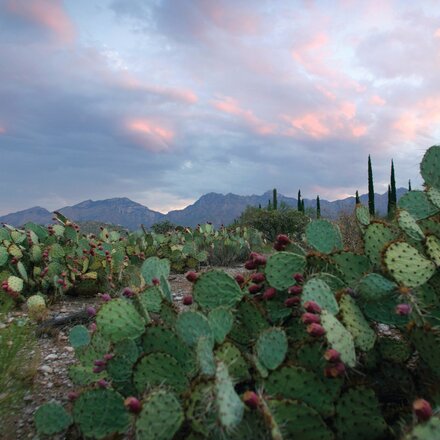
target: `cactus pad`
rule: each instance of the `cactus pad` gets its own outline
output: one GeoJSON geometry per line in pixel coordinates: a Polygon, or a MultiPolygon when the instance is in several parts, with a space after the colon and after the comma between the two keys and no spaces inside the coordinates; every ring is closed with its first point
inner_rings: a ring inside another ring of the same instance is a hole
{"type": "Polygon", "coordinates": [[[282,329],[273,327],[263,331],[260,335],[256,343],[255,350],[259,361],[264,367],[270,370],[274,370],[284,361],[288,347],[288,343],[286,335],[282,329]]]}
{"type": "Polygon", "coordinates": [[[173,356],[163,353],[152,353],[142,357],[135,366],[133,374],[133,378],[134,384],[139,393],[143,393],[144,391],[160,385],[165,385],[170,387],[180,393],[184,391],[188,386],[188,382],[182,369],[177,361],[173,356]]]}
{"type": "Polygon", "coordinates": [[[370,389],[360,387],[349,389],[338,401],[336,407],[336,413],[335,426],[340,440],[351,440],[355,439],[364,440],[370,440],[381,439],[385,437],[387,426],[381,414],[378,401],[373,391],[370,389]]]}
{"type": "Polygon", "coordinates": [[[39,435],[52,435],[63,431],[69,427],[72,422],[72,418],[60,404],[56,403],[48,403],[39,407],[34,416],[35,425],[39,435]]]}
{"type": "Polygon", "coordinates": [[[372,302],[386,298],[391,296],[393,292],[398,288],[397,284],[391,281],[379,274],[373,273],[368,274],[362,278],[356,288],[356,289],[360,294],[362,301],[370,301],[372,302]]]}
{"type": "Polygon", "coordinates": [[[364,226],[368,226],[370,223],[371,219],[370,215],[369,210],[366,206],[359,204],[356,207],[356,217],[359,223],[364,226]]]}
{"type": "Polygon", "coordinates": [[[300,400],[312,407],[321,414],[324,418],[331,416],[334,412],[333,400],[331,395],[323,383],[315,373],[304,368],[292,366],[287,366],[271,373],[267,380],[264,381],[264,387],[265,391],[269,396],[294,400],[300,400]]]}
{"type": "Polygon", "coordinates": [[[46,306],[44,298],[40,295],[33,295],[27,299],[26,303],[28,311],[28,314],[30,318],[36,321],[40,321],[46,316],[47,312],[46,306]]]}
{"type": "Polygon", "coordinates": [[[202,337],[197,340],[196,351],[197,359],[201,374],[208,377],[213,377],[216,372],[216,365],[213,351],[214,341],[210,338],[202,337]]]}
{"type": "Polygon", "coordinates": [[[303,256],[287,252],[277,252],[268,258],[265,270],[266,279],[270,285],[278,290],[284,290],[293,285],[296,284],[294,279],[292,277],[294,273],[303,273],[306,266],[306,260],[303,256]]]}
{"type": "Polygon", "coordinates": [[[324,310],[321,315],[321,324],[326,331],[326,338],[331,347],[340,353],[341,360],[350,367],[354,367],[356,363],[356,356],[353,338],[350,332],[330,313],[324,310]]]}
{"type": "Polygon", "coordinates": [[[434,417],[426,422],[418,424],[408,433],[403,438],[403,440],[437,440],[440,436],[440,418],[434,417]]]}
{"type": "Polygon", "coordinates": [[[100,439],[116,433],[124,433],[127,429],[129,425],[129,416],[124,404],[122,396],[114,391],[107,389],[93,389],[85,392],[74,402],[73,411],[74,420],[83,435],[87,437],[100,439]]]}
{"type": "Polygon", "coordinates": [[[338,313],[339,307],[334,295],[332,291],[328,285],[323,281],[318,278],[312,278],[307,281],[303,287],[303,291],[301,297],[302,304],[309,301],[313,301],[320,305],[321,308],[326,310],[330,313],[334,315],[338,313]]]}
{"type": "Polygon", "coordinates": [[[144,280],[146,284],[151,285],[153,278],[161,279],[162,276],[167,280],[169,276],[170,270],[170,265],[169,260],[165,259],[160,259],[157,257],[151,257],[144,261],[141,267],[141,273],[144,280]]]}
{"type": "Polygon", "coordinates": [[[420,328],[415,328],[411,334],[411,340],[423,361],[425,362],[434,374],[438,377],[440,376],[440,351],[437,349],[433,349],[433,347],[440,347],[440,334],[438,329],[427,330],[420,328]]]}
{"type": "Polygon", "coordinates": [[[220,344],[224,341],[225,338],[231,330],[234,322],[234,318],[231,312],[227,308],[223,307],[219,307],[214,309],[209,313],[208,318],[209,324],[211,328],[214,335],[215,341],[220,344]]]}
{"type": "Polygon", "coordinates": [[[397,242],[389,245],[385,251],[384,256],[384,262],[387,268],[387,269],[396,281],[408,287],[416,287],[421,285],[428,281],[435,272],[435,267],[434,263],[424,257],[413,247],[407,243],[403,242],[397,242]]]}
{"type": "Polygon", "coordinates": [[[161,305],[163,297],[160,287],[156,286],[151,286],[141,293],[139,294],[138,298],[140,303],[145,310],[146,308],[146,315],[148,316],[149,313],[159,313],[161,309],[161,305]]]}
{"type": "Polygon", "coordinates": [[[368,351],[373,348],[376,338],[376,334],[371,327],[353,298],[348,295],[343,295],[340,301],[341,320],[346,328],[352,335],[356,347],[363,351],[368,351]]]}
{"type": "Polygon", "coordinates": [[[227,366],[229,374],[234,382],[241,382],[250,379],[249,368],[239,349],[236,346],[229,342],[224,342],[215,352],[215,358],[219,361],[223,362],[227,366]]]}
{"type": "Polygon", "coordinates": [[[8,260],[9,256],[7,249],[3,246],[0,246],[0,267],[6,264],[8,260]]]}
{"type": "Polygon", "coordinates": [[[83,325],[77,325],[72,328],[69,333],[69,342],[72,347],[76,349],[82,347],[87,346],[90,342],[91,338],[88,329],[83,325]]]}
{"type": "Polygon", "coordinates": [[[339,252],[332,255],[332,258],[335,262],[339,269],[344,275],[344,280],[348,283],[354,282],[361,278],[363,275],[371,270],[371,265],[369,259],[365,255],[361,255],[350,252],[339,252]]]}
{"type": "Polygon", "coordinates": [[[324,282],[330,287],[333,292],[336,292],[346,287],[346,283],[343,280],[336,276],[328,273],[322,272],[321,273],[314,275],[313,274],[313,278],[318,279],[324,282]]]}
{"type": "Polygon", "coordinates": [[[426,192],[430,202],[438,208],[440,208],[440,190],[436,188],[432,187],[430,187],[426,192]]]}
{"type": "Polygon", "coordinates": [[[409,212],[415,220],[421,220],[430,217],[438,212],[439,208],[432,204],[427,195],[424,191],[413,190],[405,194],[399,199],[398,204],[399,208],[403,209],[409,212]]]}
{"type": "Polygon", "coordinates": [[[398,223],[401,229],[410,237],[415,240],[419,241],[424,239],[424,234],[422,230],[415,220],[408,211],[401,209],[398,212],[397,217],[398,223]]]}
{"type": "Polygon", "coordinates": [[[188,311],[180,314],[177,319],[176,326],[176,331],[180,338],[190,346],[196,346],[198,338],[206,336],[213,339],[213,334],[207,318],[203,314],[199,312],[188,311]]]}
{"type": "Polygon", "coordinates": [[[193,292],[194,299],[202,308],[213,309],[221,306],[234,307],[238,301],[242,298],[244,293],[241,290],[237,282],[229,275],[219,270],[214,270],[202,274],[197,280],[194,285],[193,292]]]}
{"type": "Polygon", "coordinates": [[[427,254],[435,264],[438,267],[440,267],[440,239],[433,235],[429,235],[426,239],[426,250],[427,254]]]}
{"type": "Polygon", "coordinates": [[[96,321],[98,327],[104,336],[115,342],[125,339],[135,339],[143,333],[144,329],[144,321],[137,311],[132,303],[124,299],[115,299],[103,305],[97,314],[96,321]]]}
{"type": "Polygon", "coordinates": [[[18,292],[18,293],[22,292],[23,288],[23,281],[22,279],[15,276],[9,276],[7,281],[9,288],[13,290],[14,292],[18,292]]]}
{"type": "Polygon", "coordinates": [[[143,440],[149,439],[154,440],[172,440],[182,424],[184,419],[182,408],[178,400],[174,394],[163,390],[159,390],[151,393],[143,403],[142,409],[136,421],[136,439],[143,440]]]}
{"type": "Polygon", "coordinates": [[[378,348],[379,352],[384,360],[395,363],[403,363],[408,360],[412,353],[411,347],[407,341],[401,337],[382,336],[378,341],[378,348]]]}
{"type": "Polygon", "coordinates": [[[440,146],[436,145],[429,148],[425,153],[421,162],[420,167],[420,171],[423,178],[426,184],[440,189],[440,146]]]}
{"type": "Polygon", "coordinates": [[[306,239],[309,245],[311,246],[319,252],[328,254],[336,250],[342,249],[342,237],[338,226],[327,220],[319,219],[320,220],[315,220],[309,223],[306,228],[306,239]]]}

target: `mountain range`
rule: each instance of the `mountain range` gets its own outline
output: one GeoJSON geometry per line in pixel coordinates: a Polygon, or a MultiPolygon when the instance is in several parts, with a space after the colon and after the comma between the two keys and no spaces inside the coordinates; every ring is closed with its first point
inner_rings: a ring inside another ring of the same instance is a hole
{"type": "MultiPolygon", "coordinates": [[[[242,196],[230,193],[225,195],[211,192],[202,196],[193,204],[183,209],[171,211],[166,214],[151,210],[145,206],[126,198],[114,198],[97,201],[87,200],[75,205],[61,208],[57,210],[67,217],[74,221],[98,221],[122,226],[131,230],[138,230],[141,224],[149,228],[155,223],[167,220],[177,225],[188,226],[192,227],[205,222],[211,222],[216,226],[231,224],[244,211],[247,206],[261,206],[266,207],[272,196],[272,191],[268,191],[261,195],[242,196]]],[[[52,223],[52,213],[44,208],[37,206],[25,210],[5,215],[0,217],[0,222],[16,226],[20,226],[28,222],[43,224],[52,223]]],[[[334,219],[342,212],[352,212],[355,204],[355,197],[351,197],[333,201],[320,200],[321,212],[322,217],[334,219]]],[[[375,203],[377,214],[384,215],[387,211],[388,195],[384,194],[375,194],[375,203]]],[[[278,202],[297,208],[297,199],[278,194],[278,202]]],[[[316,209],[316,200],[304,199],[305,208],[316,209]]],[[[361,203],[368,205],[368,194],[360,195],[361,203]]],[[[398,188],[396,197],[400,198],[407,190],[403,188],[398,188]]]]}

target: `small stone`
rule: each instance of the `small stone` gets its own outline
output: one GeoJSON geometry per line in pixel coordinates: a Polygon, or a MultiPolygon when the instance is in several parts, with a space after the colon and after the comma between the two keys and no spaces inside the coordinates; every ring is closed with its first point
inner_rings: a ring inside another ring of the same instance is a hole
{"type": "Polygon", "coordinates": [[[39,371],[50,374],[53,373],[53,369],[49,366],[47,365],[43,365],[37,369],[39,370],[39,371]]]}
{"type": "Polygon", "coordinates": [[[55,354],[50,354],[46,356],[44,360],[47,361],[54,360],[58,359],[58,356],[55,354]]]}

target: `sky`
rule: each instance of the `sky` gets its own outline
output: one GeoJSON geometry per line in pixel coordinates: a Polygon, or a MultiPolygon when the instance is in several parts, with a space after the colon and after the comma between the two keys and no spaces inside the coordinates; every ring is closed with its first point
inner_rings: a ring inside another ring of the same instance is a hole
{"type": "Polygon", "coordinates": [[[419,163],[427,147],[440,143],[440,11],[438,1],[386,0],[68,0],[0,0],[0,215],[39,205],[51,210],[90,199],[97,200],[114,197],[127,197],[160,212],[183,208],[207,192],[259,194],[276,187],[284,195],[295,196],[299,188],[304,198],[336,199],[367,192],[367,158],[371,154],[376,192],[386,192],[390,174],[390,160],[394,159],[397,186],[420,186],[419,163]]]}

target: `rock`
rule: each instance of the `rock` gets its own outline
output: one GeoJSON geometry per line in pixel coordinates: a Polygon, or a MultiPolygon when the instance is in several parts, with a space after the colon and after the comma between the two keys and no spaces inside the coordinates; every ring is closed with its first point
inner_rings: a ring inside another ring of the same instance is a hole
{"type": "Polygon", "coordinates": [[[50,366],[46,365],[42,365],[42,366],[38,368],[38,370],[45,373],[49,373],[49,374],[53,373],[53,369],[50,366]]]}
{"type": "Polygon", "coordinates": [[[50,360],[54,360],[58,359],[58,356],[55,354],[50,354],[46,356],[44,360],[46,361],[50,360]]]}
{"type": "Polygon", "coordinates": [[[69,352],[74,352],[74,348],[70,346],[65,346],[64,349],[65,350],[69,352]]]}

